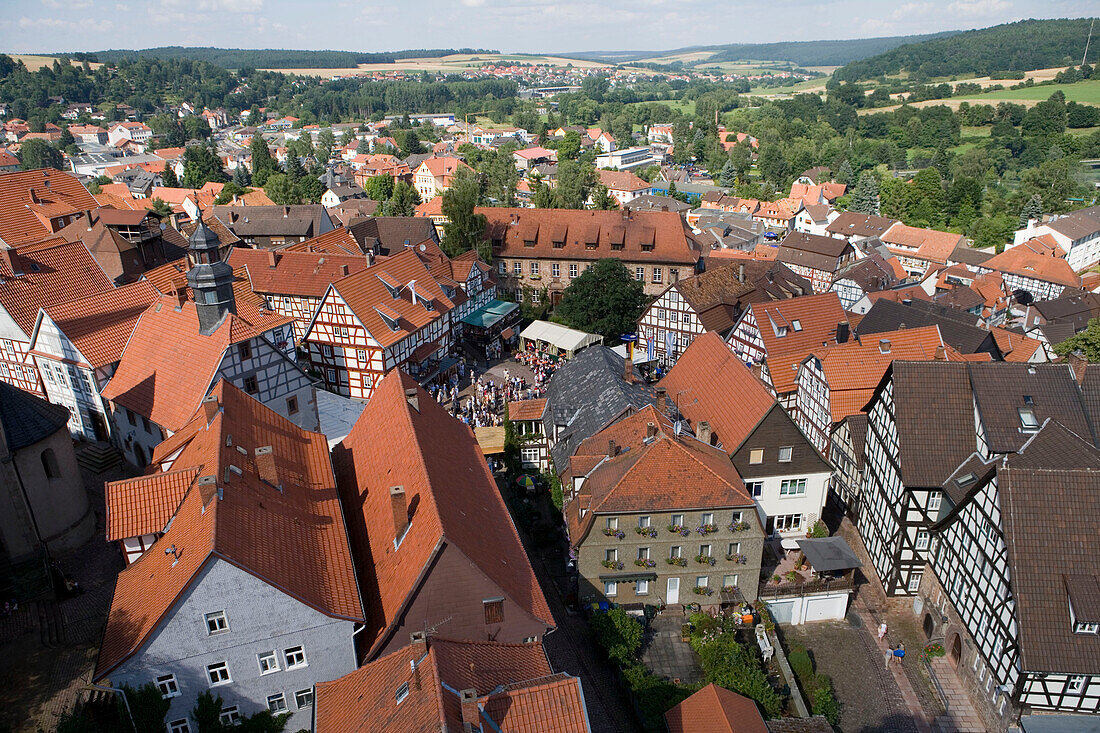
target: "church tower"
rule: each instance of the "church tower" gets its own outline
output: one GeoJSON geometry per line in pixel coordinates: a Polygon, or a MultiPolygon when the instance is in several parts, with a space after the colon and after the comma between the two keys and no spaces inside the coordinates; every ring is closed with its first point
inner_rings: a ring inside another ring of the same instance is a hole
{"type": "Polygon", "coordinates": [[[219,252],[220,242],[218,237],[203,221],[200,213],[196,227],[189,239],[189,253],[193,264],[187,275],[188,284],[192,289],[199,320],[201,334],[208,335],[214,332],[223,322],[228,313],[236,313],[233,289],[234,277],[232,267],[221,260],[219,252]]]}

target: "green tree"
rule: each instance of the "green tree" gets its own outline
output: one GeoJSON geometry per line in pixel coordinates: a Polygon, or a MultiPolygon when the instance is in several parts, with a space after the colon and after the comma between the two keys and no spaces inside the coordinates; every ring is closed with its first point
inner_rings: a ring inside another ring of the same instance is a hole
{"type": "Polygon", "coordinates": [[[595,189],[595,191],[592,195],[593,204],[593,208],[599,210],[614,210],[619,208],[619,202],[611,195],[606,185],[598,184],[595,189]]]}
{"type": "Polygon", "coordinates": [[[404,181],[397,181],[394,185],[392,194],[388,202],[387,214],[394,216],[413,216],[421,201],[421,197],[413,185],[404,181]]]}
{"type": "Polygon", "coordinates": [[[369,198],[379,202],[387,200],[392,196],[394,188],[394,178],[389,174],[381,174],[369,178],[365,181],[364,190],[369,198]]]}
{"type": "Polygon", "coordinates": [[[138,733],[162,733],[165,728],[164,719],[170,708],[170,700],[166,700],[158,687],[152,683],[148,683],[136,689],[126,685],[120,686],[127,698],[134,723],[138,733]]]}
{"type": "Polygon", "coordinates": [[[319,160],[322,164],[326,163],[331,159],[333,150],[336,146],[336,140],[331,128],[326,128],[319,133],[316,151],[319,160]]]}
{"type": "Polygon", "coordinates": [[[945,197],[942,179],[938,170],[930,167],[920,170],[911,182],[908,193],[906,205],[906,215],[907,223],[917,226],[936,226],[942,218],[944,207],[945,197]]]}
{"type": "Polygon", "coordinates": [[[1025,135],[1047,135],[1064,133],[1067,125],[1067,111],[1064,93],[1058,91],[1051,95],[1047,100],[1040,102],[1027,111],[1021,124],[1021,132],[1025,135]]]}
{"type": "Polygon", "coordinates": [[[221,161],[214,149],[205,145],[193,145],[186,148],[184,155],[184,175],[182,183],[184,187],[195,189],[200,188],[208,182],[221,182],[227,179],[221,167],[221,161]]]}
{"type": "Polygon", "coordinates": [[[554,204],[555,208],[572,209],[583,209],[586,205],[590,192],[596,181],[595,170],[592,166],[578,161],[567,160],[559,162],[557,184],[553,192],[554,204]]]}
{"type": "Polygon", "coordinates": [[[778,146],[773,144],[765,146],[758,159],[758,168],[763,178],[778,188],[784,188],[789,170],[789,165],[778,146]]]}
{"type": "Polygon", "coordinates": [[[1021,210],[1019,218],[1018,228],[1022,229],[1026,227],[1029,220],[1036,219],[1041,219],[1043,212],[1043,206],[1042,197],[1038,194],[1033,194],[1021,210]]]}
{"type": "Polygon", "coordinates": [[[150,211],[157,216],[163,219],[171,216],[173,212],[170,205],[158,197],[154,197],[151,202],[151,207],[150,211]]]}
{"type": "Polygon", "coordinates": [[[306,175],[306,171],[299,157],[288,150],[285,166],[286,174],[292,181],[296,183],[306,175]]]}
{"type": "Polygon", "coordinates": [[[842,163],[837,173],[836,180],[839,183],[850,185],[855,178],[854,172],[850,163],[846,158],[842,163]]]}
{"type": "Polygon", "coordinates": [[[247,169],[243,165],[239,165],[233,170],[232,181],[233,183],[242,188],[249,187],[252,183],[252,179],[247,169]]]}
{"type": "Polygon", "coordinates": [[[239,723],[227,725],[221,722],[220,718],[223,708],[223,699],[219,696],[215,696],[208,690],[200,694],[190,715],[195,722],[198,733],[283,733],[291,713],[274,715],[268,710],[262,710],[250,716],[241,716],[239,723]]]}
{"type": "Polygon", "coordinates": [[[281,173],[276,173],[268,177],[266,184],[263,188],[267,196],[277,205],[292,205],[300,203],[299,196],[295,183],[287,174],[281,173]]]}
{"type": "Polygon", "coordinates": [[[272,156],[266,142],[258,131],[253,137],[250,145],[251,159],[252,181],[257,186],[264,187],[270,175],[279,172],[279,167],[276,161],[272,156]]]}
{"type": "Polygon", "coordinates": [[[718,184],[723,187],[730,188],[736,185],[738,177],[738,173],[731,159],[727,159],[720,172],[718,178],[718,184]]]}
{"type": "Polygon", "coordinates": [[[444,233],[441,246],[448,255],[455,256],[467,251],[476,250],[487,260],[492,258],[485,236],[487,221],[484,215],[475,213],[474,209],[481,203],[481,195],[480,182],[476,173],[462,167],[454,177],[450,188],[443,193],[442,212],[449,220],[444,226],[444,233]]]}
{"type": "Polygon", "coordinates": [[[536,182],[532,197],[532,204],[535,208],[544,209],[553,208],[553,196],[552,192],[548,186],[544,181],[540,180],[536,182]]]}
{"type": "Polygon", "coordinates": [[[879,197],[879,183],[877,177],[870,171],[863,171],[860,176],[850,199],[849,210],[870,215],[878,215],[880,206],[879,197]]]}
{"type": "Polygon", "coordinates": [[[608,611],[594,614],[590,620],[598,642],[606,651],[611,660],[624,667],[634,662],[641,645],[644,630],[639,622],[620,608],[613,608],[608,611]]]}
{"type": "Polygon", "coordinates": [[[51,168],[59,170],[64,170],[64,162],[60,151],[42,139],[31,139],[22,143],[19,152],[22,170],[33,170],[45,168],[51,168]]]}
{"type": "Polygon", "coordinates": [[[635,279],[619,259],[607,258],[598,261],[575,278],[565,290],[556,313],[572,328],[602,335],[607,345],[617,343],[622,335],[634,332],[637,321],[643,311],[648,300],[642,282],[635,279]]]}
{"type": "Polygon", "coordinates": [[[325,191],[325,187],[317,177],[312,175],[305,175],[297,181],[296,186],[299,199],[304,203],[319,203],[325,191]]]}
{"type": "Polygon", "coordinates": [[[1080,351],[1089,363],[1095,363],[1100,362],[1100,319],[1093,318],[1088,321],[1086,329],[1064,341],[1054,346],[1054,352],[1063,358],[1075,352],[1080,351]]]}
{"type": "Polygon", "coordinates": [[[179,187],[179,181],[170,163],[166,162],[161,175],[161,179],[164,187],[174,188],[179,187]]]}
{"type": "Polygon", "coordinates": [[[730,156],[731,162],[737,173],[737,177],[739,181],[745,181],[752,166],[752,146],[747,138],[736,144],[731,150],[730,156]]]}
{"type": "Polygon", "coordinates": [[[579,132],[572,130],[568,130],[565,134],[562,140],[558,143],[557,148],[559,163],[565,160],[574,160],[579,156],[581,148],[581,141],[579,132]]]}

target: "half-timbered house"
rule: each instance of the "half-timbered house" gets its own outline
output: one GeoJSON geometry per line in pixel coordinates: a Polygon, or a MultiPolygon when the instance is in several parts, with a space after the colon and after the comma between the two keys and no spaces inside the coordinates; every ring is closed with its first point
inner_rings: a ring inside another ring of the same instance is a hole
{"type": "Polygon", "coordinates": [[[932,267],[946,264],[949,258],[958,246],[965,246],[965,237],[959,234],[909,226],[898,221],[879,237],[890,252],[896,256],[901,264],[909,274],[915,277],[921,277],[932,267]]]}
{"type": "Polygon", "coordinates": [[[844,309],[849,310],[869,293],[887,290],[896,287],[907,275],[895,258],[886,259],[876,252],[868,256],[846,267],[837,274],[830,289],[838,294],[844,309]]]}
{"type": "Polygon", "coordinates": [[[520,444],[520,464],[526,469],[536,470],[544,473],[549,471],[551,467],[548,445],[544,431],[543,419],[547,402],[545,398],[512,401],[507,404],[507,418],[513,425],[514,433],[520,444]]]}
{"type": "Polygon", "coordinates": [[[797,368],[809,352],[826,344],[846,341],[851,333],[847,316],[836,293],[830,292],[782,301],[752,304],[741,316],[726,341],[740,360],[751,368],[759,367],[762,378],[786,409],[794,410],[797,399],[797,368]]]}
{"type": "Polygon", "coordinates": [[[674,282],[649,305],[639,320],[638,333],[639,339],[638,348],[644,349],[649,357],[669,368],[699,334],[713,331],[725,338],[749,303],[783,300],[811,293],[810,282],[783,264],[772,262],[746,260],[740,263],[715,266],[700,274],[674,282]]]}
{"type": "Polygon", "coordinates": [[[398,366],[418,377],[428,376],[452,350],[452,309],[457,290],[439,285],[414,250],[410,249],[388,257],[382,262],[330,285],[306,330],[304,341],[308,346],[310,365],[323,379],[326,389],[342,395],[362,399],[370,399],[379,378],[398,366]]]}
{"type": "Polygon", "coordinates": [[[1049,300],[1059,297],[1065,288],[1081,288],[1081,279],[1066,260],[1060,256],[1061,250],[1053,250],[1039,242],[1030,240],[1006,250],[984,261],[979,267],[978,272],[1001,272],[1008,292],[1014,293],[1021,291],[1029,293],[1034,301],[1049,300]]]}
{"type": "Polygon", "coordinates": [[[841,270],[856,260],[856,249],[845,240],[831,237],[801,232],[790,232],[779,245],[776,260],[809,280],[814,291],[818,293],[828,292],[832,287],[834,281],[841,270]]]}

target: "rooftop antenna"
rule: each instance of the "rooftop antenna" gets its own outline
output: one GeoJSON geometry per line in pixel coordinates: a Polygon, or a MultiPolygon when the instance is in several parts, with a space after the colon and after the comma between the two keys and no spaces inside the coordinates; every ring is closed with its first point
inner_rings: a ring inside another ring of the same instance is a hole
{"type": "Polygon", "coordinates": [[[1091,37],[1095,23],[1095,16],[1090,24],[1090,29],[1086,44],[1085,50],[1082,59],[1081,66],[1084,66],[1086,62],[1088,50],[1091,41],[1091,37]]]}

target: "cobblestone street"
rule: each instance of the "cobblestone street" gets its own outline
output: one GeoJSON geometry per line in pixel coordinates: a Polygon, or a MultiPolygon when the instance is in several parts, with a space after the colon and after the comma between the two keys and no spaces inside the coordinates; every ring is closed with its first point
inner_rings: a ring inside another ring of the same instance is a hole
{"type": "Polygon", "coordinates": [[[0,620],[0,655],[6,662],[0,666],[0,730],[18,732],[54,731],[62,713],[71,709],[82,687],[90,683],[116,576],[123,566],[120,553],[105,541],[103,481],[125,477],[121,468],[106,474],[82,473],[97,519],[96,536],[79,550],[55,558],[62,571],[77,582],[84,593],[64,600],[40,599],[23,604],[16,613],[0,620]]]}

